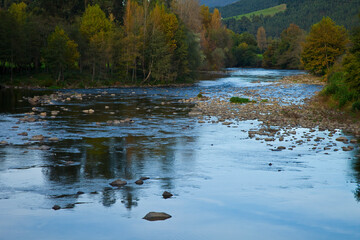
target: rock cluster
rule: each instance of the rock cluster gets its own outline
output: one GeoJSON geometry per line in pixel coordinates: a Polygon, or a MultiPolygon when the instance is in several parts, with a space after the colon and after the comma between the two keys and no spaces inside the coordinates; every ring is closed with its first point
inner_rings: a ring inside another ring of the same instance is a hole
{"type": "MultiPolygon", "coordinates": [[[[182,101],[188,103],[195,103],[195,106],[189,115],[199,118],[199,123],[205,123],[206,120],[213,123],[221,123],[224,125],[230,125],[236,121],[253,120],[259,120],[266,126],[277,126],[282,128],[287,127],[300,127],[313,129],[316,128],[332,131],[339,129],[354,135],[360,138],[360,121],[354,121],[353,117],[348,116],[344,113],[334,109],[331,109],[322,103],[321,97],[315,96],[305,99],[303,104],[294,103],[290,100],[286,100],[277,98],[270,98],[263,102],[256,90],[250,90],[241,93],[244,95],[257,101],[255,103],[239,104],[230,103],[228,95],[218,95],[206,101],[200,98],[191,98],[182,101]],[[209,120],[215,116],[218,120],[209,120]]],[[[310,77],[306,75],[287,77],[275,85],[288,84],[293,77],[300,82],[307,82],[310,77]],[[299,80],[307,76],[304,81],[299,80]]],[[[268,88],[264,91],[271,91],[268,88]]]]}

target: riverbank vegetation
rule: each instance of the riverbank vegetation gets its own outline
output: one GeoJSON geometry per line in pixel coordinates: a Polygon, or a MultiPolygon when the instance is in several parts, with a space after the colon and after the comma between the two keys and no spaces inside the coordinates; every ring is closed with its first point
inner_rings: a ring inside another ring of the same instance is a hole
{"type": "Polygon", "coordinates": [[[359,114],[360,108],[360,28],[356,28],[351,35],[351,46],[344,56],[326,72],[326,77],[328,81],[328,85],[323,89],[322,95],[326,97],[327,102],[333,107],[338,108],[355,113],[359,114]]]}

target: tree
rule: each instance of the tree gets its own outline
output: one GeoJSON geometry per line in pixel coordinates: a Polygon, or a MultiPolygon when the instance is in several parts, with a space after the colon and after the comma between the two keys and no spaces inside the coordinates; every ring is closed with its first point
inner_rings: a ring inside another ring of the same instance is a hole
{"type": "Polygon", "coordinates": [[[142,50],[144,49],[144,37],[145,17],[144,8],[134,1],[129,0],[126,6],[126,10],[124,16],[124,36],[122,46],[123,44],[123,52],[122,56],[121,61],[126,67],[126,76],[128,77],[129,72],[131,72],[131,78],[134,83],[137,78],[138,63],[142,62],[144,67],[144,59],[145,57],[142,50]],[[142,61],[139,60],[142,55],[143,57],[142,61]]]}
{"type": "Polygon", "coordinates": [[[266,68],[274,68],[278,67],[278,51],[280,43],[280,41],[279,39],[275,39],[271,41],[267,49],[263,55],[263,59],[262,66],[266,68]]]}
{"type": "Polygon", "coordinates": [[[212,69],[217,70],[224,67],[228,60],[230,53],[231,55],[232,42],[230,32],[222,25],[220,12],[216,8],[212,14],[209,11],[208,7],[201,6],[201,10],[200,13],[202,17],[202,23],[201,42],[201,46],[205,56],[205,60],[202,68],[208,69],[212,69]]]}
{"type": "Polygon", "coordinates": [[[154,78],[155,81],[159,81],[162,83],[168,83],[176,79],[178,73],[174,63],[176,51],[178,49],[179,43],[177,38],[177,34],[179,30],[179,23],[177,18],[175,14],[171,13],[166,13],[164,5],[159,5],[157,4],[151,13],[151,38],[155,38],[151,42],[150,47],[150,51],[152,52],[150,61],[149,66],[149,70],[154,78]]]}
{"type": "Polygon", "coordinates": [[[49,36],[47,42],[47,46],[43,50],[43,58],[44,56],[46,66],[49,68],[52,73],[57,73],[57,83],[64,78],[64,71],[68,69],[75,68],[79,57],[79,53],[77,49],[77,44],[72,40],[68,36],[63,29],[57,26],[54,32],[49,36]]]}
{"type": "Polygon", "coordinates": [[[174,11],[184,23],[186,27],[186,28],[190,29],[193,33],[200,33],[201,29],[200,7],[199,2],[198,0],[173,0],[171,6],[174,11]]]}
{"type": "Polygon", "coordinates": [[[281,37],[280,43],[277,50],[277,65],[282,68],[287,69],[300,69],[302,66],[301,61],[302,45],[305,40],[305,32],[296,25],[291,23],[290,26],[282,32],[281,37]]]}
{"type": "Polygon", "coordinates": [[[349,85],[350,89],[357,91],[359,94],[360,90],[360,28],[358,27],[353,33],[351,37],[352,45],[349,52],[346,57],[345,57],[343,62],[345,75],[345,82],[349,85]]]}
{"type": "Polygon", "coordinates": [[[329,17],[325,17],[318,23],[313,25],[309,34],[306,38],[305,44],[303,45],[304,49],[301,57],[304,65],[305,69],[313,73],[318,75],[322,75],[326,73],[336,60],[340,56],[345,52],[347,43],[348,43],[348,38],[346,30],[344,27],[336,25],[329,17]]]}
{"type": "Polygon", "coordinates": [[[112,22],[107,18],[105,14],[98,5],[91,6],[89,5],[86,9],[81,19],[80,28],[80,32],[84,35],[88,42],[89,46],[89,55],[90,61],[92,68],[92,80],[94,80],[97,68],[100,71],[108,66],[111,58],[109,55],[111,51],[110,41],[112,32],[112,22]]]}
{"type": "Polygon", "coordinates": [[[11,15],[15,18],[16,22],[17,22],[20,24],[24,24],[26,20],[27,16],[26,11],[27,5],[23,2],[19,2],[21,3],[14,3],[10,6],[8,10],[11,15]]]}
{"type": "Polygon", "coordinates": [[[259,48],[262,51],[260,52],[264,52],[266,50],[267,46],[266,32],[264,26],[263,28],[262,26],[258,28],[256,37],[257,41],[257,44],[259,48]]]}
{"type": "MultiPolygon", "coordinates": [[[[15,41],[16,30],[14,27],[14,18],[6,11],[0,9],[0,65],[2,68],[2,72],[3,74],[9,71],[7,65],[9,63],[13,64],[14,57],[14,53],[15,41]]],[[[13,66],[10,66],[11,79],[12,81],[12,70],[13,66]]]]}

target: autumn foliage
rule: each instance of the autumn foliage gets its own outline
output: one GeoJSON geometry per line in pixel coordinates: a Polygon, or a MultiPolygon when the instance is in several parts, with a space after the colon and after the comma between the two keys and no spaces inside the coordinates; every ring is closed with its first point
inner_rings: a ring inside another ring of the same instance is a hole
{"type": "Polygon", "coordinates": [[[304,48],[302,55],[302,61],[304,65],[305,69],[315,74],[322,75],[326,73],[334,63],[340,55],[341,56],[345,52],[347,43],[349,42],[347,33],[345,28],[341,26],[336,25],[329,17],[325,17],[318,23],[313,25],[309,34],[303,46],[304,48]]]}

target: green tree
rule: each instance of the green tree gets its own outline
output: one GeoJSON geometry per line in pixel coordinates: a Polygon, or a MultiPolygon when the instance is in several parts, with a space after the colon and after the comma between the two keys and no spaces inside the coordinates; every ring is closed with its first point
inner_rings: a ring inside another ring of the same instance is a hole
{"type": "Polygon", "coordinates": [[[259,66],[261,60],[258,56],[259,49],[257,45],[259,45],[258,44],[255,38],[252,34],[245,32],[246,33],[238,34],[232,33],[232,40],[233,42],[232,53],[234,60],[233,64],[231,65],[238,67],[255,67],[259,66]]]}
{"type": "Polygon", "coordinates": [[[303,49],[302,46],[305,40],[305,32],[296,25],[291,23],[288,28],[282,32],[281,37],[280,43],[278,47],[276,55],[277,55],[277,66],[281,68],[288,69],[298,69],[302,68],[301,59],[301,54],[303,49]]]}
{"type": "Polygon", "coordinates": [[[280,43],[280,40],[278,39],[272,39],[267,49],[263,55],[263,59],[262,66],[266,68],[274,68],[278,67],[278,55],[279,51],[278,51],[280,43]]]}
{"type": "Polygon", "coordinates": [[[121,64],[126,66],[126,76],[129,80],[129,73],[131,73],[131,79],[134,83],[137,79],[137,71],[142,68],[137,66],[142,62],[144,65],[144,59],[140,60],[144,49],[144,37],[145,17],[144,8],[135,1],[129,0],[127,3],[123,21],[124,23],[123,29],[124,31],[124,37],[122,40],[123,51],[122,52],[122,58],[119,60],[123,63],[121,64]]]}
{"type": "Polygon", "coordinates": [[[326,73],[336,60],[340,56],[345,53],[347,42],[348,44],[348,38],[346,30],[344,27],[336,25],[329,17],[325,17],[318,23],[313,25],[309,34],[306,39],[303,52],[301,57],[304,65],[305,69],[313,73],[318,75],[322,75],[326,73]]]}
{"type": "Polygon", "coordinates": [[[79,53],[77,49],[77,44],[72,40],[68,36],[62,28],[56,27],[54,32],[49,36],[47,42],[47,46],[43,50],[43,55],[46,65],[50,70],[53,74],[57,74],[57,84],[60,80],[64,80],[64,71],[72,68],[76,68],[79,57],[79,53]]]}
{"type": "Polygon", "coordinates": [[[8,10],[11,15],[15,18],[16,22],[17,22],[20,24],[24,24],[26,20],[27,16],[26,10],[27,6],[24,2],[19,2],[21,3],[14,3],[10,6],[8,10]]]}
{"type": "Polygon", "coordinates": [[[360,28],[357,28],[353,33],[351,37],[352,45],[352,46],[349,52],[346,57],[345,57],[343,62],[345,75],[345,82],[349,85],[350,89],[357,91],[359,94],[360,90],[360,28]]]}
{"type": "Polygon", "coordinates": [[[109,67],[110,63],[111,55],[111,44],[112,30],[113,26],[111,21],[107,18],[105,14],[98,5],[91,6],[89,5],[86,9],[81,19],[80,28],[80,32],[84,35],[88,42],[89,46],[89,52],[87,57],[89,58],[92,70],[92,80],[94,80],[98,69],[98,76],[105,69],[109,67]]]}

